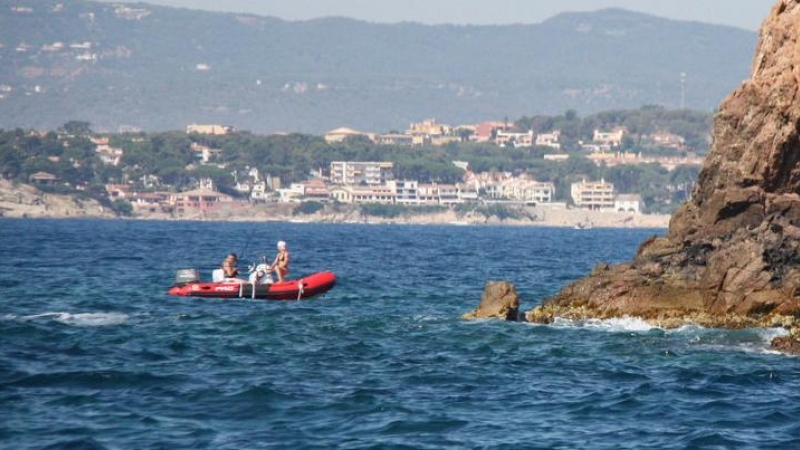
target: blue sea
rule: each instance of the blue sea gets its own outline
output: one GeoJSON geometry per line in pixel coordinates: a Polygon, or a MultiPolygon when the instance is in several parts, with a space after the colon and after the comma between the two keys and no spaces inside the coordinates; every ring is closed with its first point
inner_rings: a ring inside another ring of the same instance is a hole
{"type": "Polygon", "coordinates": [[[297,224],[0,219],[0,449],[783,449],[800,448],[800,360],[770,351],[769,343],[782,329],[715,330],[691,326],[675,330],[657,329],[635,319],[576,322],[561,320],[550,326],[494,321],[464,321],[461,315],[476,308],[487,280],[509,280],[515,284],[526,312],[570,282],[588,273],[599,262],[629,261],[642,241],[665,230],[564,229],[527,227],[297,224]],[[293,276],[329,269],[338,275],[338,286],[322,297],[299,301],[223,300],[168,297],[166,293],[178,269],[197,268],[205,279],[229,251],[239,252],[244,265],[273,254],[277,240],[287,240],[293,259],[293,276]]]}

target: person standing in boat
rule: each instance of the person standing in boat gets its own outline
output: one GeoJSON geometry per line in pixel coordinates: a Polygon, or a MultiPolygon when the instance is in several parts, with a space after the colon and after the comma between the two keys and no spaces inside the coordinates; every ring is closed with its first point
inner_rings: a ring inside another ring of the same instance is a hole
{"type": "Polygon", "coordinates": [[[273,263],[270,265],[270,269],[275,271],[277,278],[277,282],[282,282],[284,278],[289,272],[290,254],[284,241],[278,241],[277,246],[278,252],[273,263]]]}
{"type": "Polygon", "coordinates": [[[230,253],[223,262],[221,266],[223,273],[224,278],[224,282],[229,283],[244,283],[247,281],[237,278],[239,272],[237,267],[238,261],[238,256],[234,253],[230,253]]]}

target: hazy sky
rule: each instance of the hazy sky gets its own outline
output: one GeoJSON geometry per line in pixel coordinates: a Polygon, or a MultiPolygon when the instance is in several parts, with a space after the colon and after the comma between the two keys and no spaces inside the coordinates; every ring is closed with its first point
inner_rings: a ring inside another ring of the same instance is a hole
{"type": "Polygon", "coordinates": [[[618,7],[669,18],[728,25],[752,30],[756,30],[777,0],[224,0],[144,0],[148,3],[204,10],[243,12],[292,20],[301,20],[329,16],[341,16],[376,22],[390,23],[409,21],[431,24],[451,23],[456,24],[479,24],[538,23],[563,11],[588,11],[611,7],[618,7]]]}

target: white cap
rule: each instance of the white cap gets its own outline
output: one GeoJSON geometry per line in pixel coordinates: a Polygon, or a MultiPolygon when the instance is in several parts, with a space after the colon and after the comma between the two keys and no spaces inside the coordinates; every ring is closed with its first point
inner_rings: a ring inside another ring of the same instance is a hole
{"type": "Polygon", "coordinates": [[[277,246],[278,249],[282,250],[286,248],[286,243],[283,241],[278,241],[277,246]]]}

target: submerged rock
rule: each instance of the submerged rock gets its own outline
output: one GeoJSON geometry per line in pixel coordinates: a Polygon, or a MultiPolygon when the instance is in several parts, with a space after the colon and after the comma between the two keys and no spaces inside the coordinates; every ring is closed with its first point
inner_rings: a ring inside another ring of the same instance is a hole
{"type": "Polygon", "coordinates": [[[750,78],[722,103],[714,120],[713,144],[691,199],[680,207],[672,219],[666,237],[653,237],[642,244],[632,262],[613,266],[600,265],[587,277],[572,284],[527,315],[530,321],[547,322],[556,316],[609,317],[638,316],[660,326],[679,326],[685,323],[724,327],[772,326],[796,326],[800,314],[800,153],[800,0],[779,0],[763,24],[750,78]]]}
{"type": "Polygon", "coordinates": [[[515,321],[519,319],[519,298],[517,294],[515,286],[511,283],[506,281],[491,281],[486,283],[480,304],[475,311],[468,313],[463,316],[466,319],[477,319],[492,318],[510,321],[515,321]]]}

